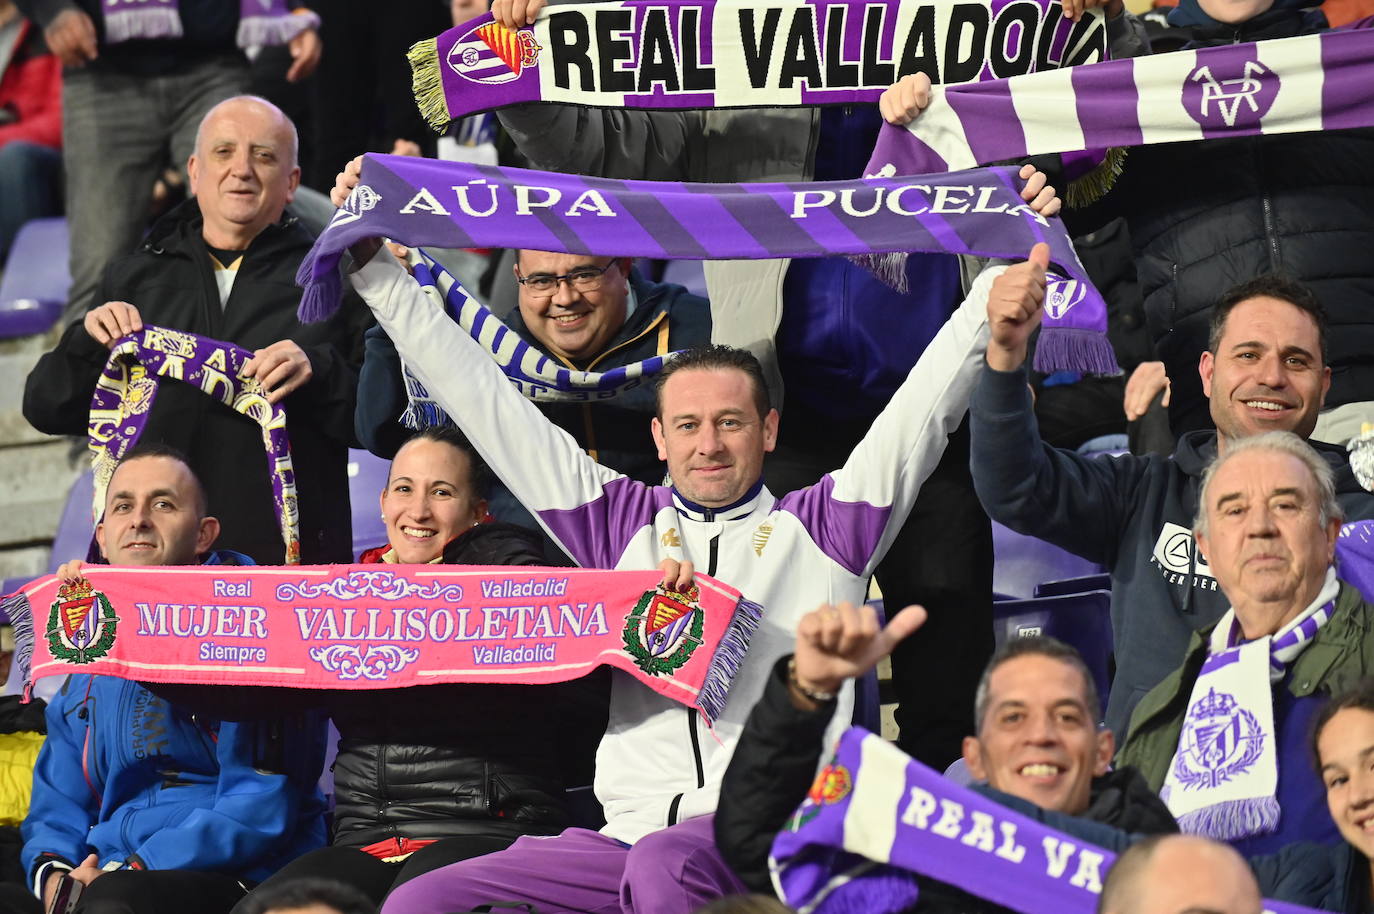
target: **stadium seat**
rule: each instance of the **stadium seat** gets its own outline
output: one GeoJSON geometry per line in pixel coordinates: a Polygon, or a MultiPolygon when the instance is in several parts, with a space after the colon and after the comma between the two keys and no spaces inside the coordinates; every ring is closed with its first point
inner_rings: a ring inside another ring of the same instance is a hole
{"type": "Polygon", "coordinates": [[[1112,634],[1110,618],[1110,594],[1106,589],[1087,592],[994,603],[994,634],[998,647],[1018,637],[1041,635],[1053,637],[1077,648],[1092,673],[1104,707],[1110,684],[1112,645],[1112,634]]]}
{"type": "Polygon", "coordinates": [[[1045,597],[1081,593],[1097,590],[1111,590],[1110,574],[1102,573],[1070,578],[1045,581],[1035,586],[1033,597],[1045,597]]]}
{"type": "Polygon", "coordinates": [[[352,514],[353,552],[355,559],[368,549],[388,543],[384,522],[380,519],[379,498],[386,485],[389,471],[389,462],[372,454],[366,450],[350,449],[348,466],[349,492],[352,514]]]}
{"type": "Polygon", "coordinates": [[[71,281],[68,266],[69,237],[67,223],[64,218],[30,220],[21,227],[14,240],[0,287],[0,338],[11,338],[47,332],[59,319],[66,303],[71,281]]]}
{"type": "Polygon", "coordinates": [[[92,470],[86,469],[73,483],[61,515],[54,539],[48,570],[52,574],[63,563],[73,558],[87,558],[94,530],[92,503],[94,490],[92,470]]]}
{"type": "Polygon", "coordinates": [[[994,521],[992,525],[995,557],[993,588],[997,594],[1019,599],[1034,597],[1037,588],[1042,582],[1087,576],[1103,572],[1103,567],[1037,538],[1019,534],[994,521]]]}

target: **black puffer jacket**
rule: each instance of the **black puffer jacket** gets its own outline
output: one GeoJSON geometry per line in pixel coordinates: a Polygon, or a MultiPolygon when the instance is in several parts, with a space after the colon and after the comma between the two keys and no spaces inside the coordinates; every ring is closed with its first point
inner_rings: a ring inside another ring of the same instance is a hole
{"type": "MultiPolygon", "coordinates": [[[[473,834],[492,835],[553,834],[567,825],[560,768],[559,718],[567,713],[565,695],[578,684],[535,686],[468,684],[390,690],[334,692],[329,711],[341,735],[334,771],[336,804],[334,845],[361,847],[394,838],[434,839],[473,834]]],[[[541,545],[536,534],[511,524],[487,523],[467,531],[446,548],[441,563],[459,565],[543,565],[541,545]]]]}
{"type": "MultiPolygon", "coordinates": [[[[1303,133],[1147,146],[1130,149],[1118,185],[1102,200],[1100,216],[1117,213],[1128,218],[1151,337],[1172,383],[1170,422],[1175,435],[1212,425],[1197,368],[1199,356],[1207,347],[1210,307],[1227,288],[1266,272],[1282,272],[1309,284],[1328,312],[1332,383],[1326,406],[1371,399],[1374,389],[1374,238],[1374,129],[1303,133]]],[[[1225,30],[1194,30],[1194,46],[1206,47],[1299,35],[1313,29],[1300,10],[1277,10],[1225,30]]]]}

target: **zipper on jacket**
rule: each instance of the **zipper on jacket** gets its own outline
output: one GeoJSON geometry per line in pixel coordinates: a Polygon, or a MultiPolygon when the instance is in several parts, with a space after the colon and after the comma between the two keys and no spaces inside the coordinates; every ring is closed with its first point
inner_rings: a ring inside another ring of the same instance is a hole
{"type": "Polygon", "coordinates": [[[1274,219],[1271,200],[1267,190],[1261,197],[1262,202],[1263,218],[1266,238],[1269,244],[1270,266],[1271,271],[1277,272],[1282,268],[1278,232],[1274,219]]]}
{"type": "MultiPolygon", "coordinates": [[[[692,708],[685,708],[688,719],[688,729],[696,775],[697,789],[705,787],[704,766],[698,728],[698,715],[692,708]]],[[[714,576],[717,570],[720,534],[718,533],[710,538],[707,574],[714,576]]],[[[679,793],[670,804],[669,813],[669,825],[676,824],[678,807],[683,795],[679,793]]],[[[707,509],[703,516],[703,523],[713,523],[715,519],[715,510],[707,509]]]]}
{"type": "Polygon", "coordinates": [[[683,794],[679,793],[673,797],[668,810],[667,817],[667,825],[671,826],[678,823],[678,813],[683,794]]]}

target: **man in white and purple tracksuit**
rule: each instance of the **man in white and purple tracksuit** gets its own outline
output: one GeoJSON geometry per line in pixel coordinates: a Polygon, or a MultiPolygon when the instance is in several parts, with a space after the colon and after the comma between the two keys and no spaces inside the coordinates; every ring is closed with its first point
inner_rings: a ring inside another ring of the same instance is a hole
{"type": "MultiPolygon", "coordinates": [[[[357,244],[352,281],[419,380],[467,434],[484,458],[566,552],[584,567],[648,569],[670,558],[722,579],[765,610],[720,720],[709,730],[697,714],[616,672],[608,728],[598,751],[595,789],[608,821],[600,833],[575,828],[548,839],[522,838],[506,851],[452,865],[402,885],[385,901],[384,914],[460,911],[488,902],[529,902],[540,911],[688,914],[703,902],[744,888],[714,848],[712,821],[721,779],[743,726],[776,660],[790,651],[797,621],[816,602],[862,602],[866,584],[963,415],[982,359],[988,304],[1000,266],[983,270],[963,304],[930,345],[896,395],[843,466],[815,485],[777,499],[761,483],[762,458],[776,443],[778,421],[756,360],[741,351],[718,346],[681,355],[661,376],[653,437],[675,484],[649,487],[597,464],[513,388],[496,365],[462,329],[426,300],[419,287],[387,251],[357,244]]],[[[845,694],[835,721],[849,719],[850,695],[845,694]]]]}

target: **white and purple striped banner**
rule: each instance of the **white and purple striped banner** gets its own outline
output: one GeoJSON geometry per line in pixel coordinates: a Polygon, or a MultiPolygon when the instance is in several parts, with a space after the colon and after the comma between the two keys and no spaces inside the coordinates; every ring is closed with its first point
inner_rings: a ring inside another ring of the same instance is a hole
{"type": "Polygon", "coordinates": [[[484,15],[414,46],[410,52],[416,97],[423,114],[437,130],[463,115],[515,104],[544,101],[597,107],[675,109],[873,103],[892,82],[909,73],[926,72],[936,84],[992,79],[1106,59],[1106,27],[1100,11],[1088,11],[1077,24],[1065,18],[1057,0],[622,0],[610,3],[573,3],[544,7],[533,26],[511,31],[484,15]]]}
{"type": "Polygon", "coordinates": [[[959,86],[934,86],[931,104],[909,127],[884,126],[865,174],[918,174],[958,170],[1040,154],[1191,141],[1220,137],[1300,132],[1374,126],[1374,30],[1358,29],[1125,59],[959,86]]]}

